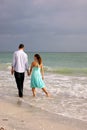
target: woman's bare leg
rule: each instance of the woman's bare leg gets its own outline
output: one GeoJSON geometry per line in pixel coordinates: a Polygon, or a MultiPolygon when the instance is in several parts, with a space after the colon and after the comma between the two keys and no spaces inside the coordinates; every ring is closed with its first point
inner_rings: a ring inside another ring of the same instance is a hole
{"type": "Polygon", "coordinates": [[[36,89],[34,88],[32,88],[33,96],[34,98],[36,95],[36,89]]]}
{"type": "Polygon", "coordinates": [[[50,96],[45,87],[41,89],[43,90],[43,93],[44,91],[47,96],[48,98],[50,96]]]}

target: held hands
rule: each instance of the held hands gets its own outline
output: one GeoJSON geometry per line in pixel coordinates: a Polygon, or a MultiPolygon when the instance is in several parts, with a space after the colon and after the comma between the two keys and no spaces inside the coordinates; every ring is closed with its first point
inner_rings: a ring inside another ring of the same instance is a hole
{"type": "Polygon", "coordinates": [[[30,73],[28,69],[27,74],[29,77],[30,75],[30,73]]]}

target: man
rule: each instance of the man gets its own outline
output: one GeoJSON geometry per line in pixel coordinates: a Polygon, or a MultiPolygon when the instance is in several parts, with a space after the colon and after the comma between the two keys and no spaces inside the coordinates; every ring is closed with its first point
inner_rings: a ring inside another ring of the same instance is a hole
{"type": "Polygon", "coordinates": [[[26,53],[24,51],[24,45],[22,44],[19,45],[19,50],[15,52],[14,51],[13,60],[11,72],[12,76],[14,74],[17,86],[19,95],[19,97],[21,97],[22,99],[23,95],[23,88],[25,73],[25,71],[26,69],[28,74],[28,57],[26,53]]]}

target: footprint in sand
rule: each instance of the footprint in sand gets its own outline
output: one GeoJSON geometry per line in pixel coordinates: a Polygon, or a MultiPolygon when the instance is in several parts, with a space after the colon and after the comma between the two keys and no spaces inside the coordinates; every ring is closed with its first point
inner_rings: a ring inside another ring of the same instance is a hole
{"type": "Polygon", "coordinates": [[[2,126],[0,129],[1,130],[5,130],[2,126]]]}
{"type": "Polygon", "coordinates": [[[8,119],[1,119],[4,121],[8,121],[8,119]]]}

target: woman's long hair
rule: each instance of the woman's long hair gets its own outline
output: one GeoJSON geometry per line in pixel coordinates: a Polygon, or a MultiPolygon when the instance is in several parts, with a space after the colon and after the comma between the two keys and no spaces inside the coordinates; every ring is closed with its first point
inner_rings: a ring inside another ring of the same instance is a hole
{"type": "Polygon", "coordinates": [[[36,57],[39,65],[43,64],[42,63],[42,59],[40,55],[38,54],[33,55],[36,57]]]}

